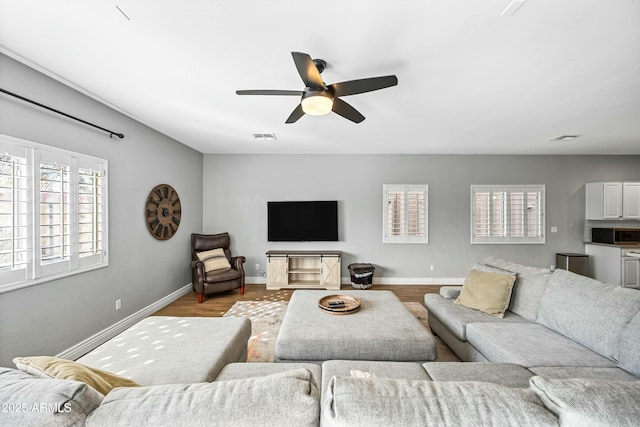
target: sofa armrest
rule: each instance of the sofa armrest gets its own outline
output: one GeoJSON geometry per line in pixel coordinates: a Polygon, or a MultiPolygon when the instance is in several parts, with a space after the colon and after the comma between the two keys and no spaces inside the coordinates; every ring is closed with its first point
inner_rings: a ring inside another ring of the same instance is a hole
{"type": "Polygon", "coordinates": [[[452,300],[457,299],[462,289],[462,286],[444,286],[440,288],[440,295],[444,298],[452,300]]]}

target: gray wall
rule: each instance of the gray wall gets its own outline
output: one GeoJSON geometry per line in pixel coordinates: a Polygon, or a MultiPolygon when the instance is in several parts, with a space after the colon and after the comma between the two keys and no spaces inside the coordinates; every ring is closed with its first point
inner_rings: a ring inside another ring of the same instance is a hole
{"type": "Polygon", "coordinates": [[[488,256],[495,256],[531,265],[547,267],[555,263],[556,252],[583,252],[585,182],[601,180],[640,180],[640,156],[475,156],[427,155],[204,155],[205,198],[203,228],[205,232],[229,231],[233,235],[235,252],[247,256],[247,275],[256,277],[255,264],[260,263],[263,270],[266,262],[264,254],[268,249],[332,249],[344,251],[342,277],[348,277],[347,265],[352,262],[371,262],[377,266],[375,277],[402,284],[405,278],[437,283],[443,279],[463,277],[474,261],[481,261],[488,256]],[[546,184],[546,245],[470,245],[470,188],[471,184],[546,184]],[[339,200],[339,242],[305,243],[267,243],[266,203],[270,200],[324,200],[339,200]],[[382,243],[382,184],[429,184],[429,245],[382,243]],[[549,233],[551,226],[559,227],[557,233],[549,233]],[[435,272],[428,271],[431,264],[435,265],[435,272]]]}
{"type": "Polygon", "coordinates": [[[110,265],[105,268],[10,292],[0,294],[0,366],[12,366],[11,358],[20,355],[54,355],[72,346],[166,296],[191,282],[189,246],[191,232],[200,232],[202,225],[202,154],[187,147],[5,56],[0,55],[0,87],[33,99],[65,112],[125,134],[125,139],[109,138],[108,134],[62,117],[0,93],[0,133],[107,159],[109,163],[109,231],[110,265]],[[147,231],[144,219],[145,202],[150,190],[159,183],[171,184],[181,197],[183,209],[182,222],[176,235],[168,241],[156,241],[147,231]],[[122,310],[115,312],[115,301],[122,298],[122,310]]]}

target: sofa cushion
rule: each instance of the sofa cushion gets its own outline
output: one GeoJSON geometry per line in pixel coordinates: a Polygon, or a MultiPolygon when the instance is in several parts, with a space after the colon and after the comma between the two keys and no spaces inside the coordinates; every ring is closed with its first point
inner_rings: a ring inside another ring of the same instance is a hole
{"type": "Polygon", "coordinates": [[[573,366],[616,367],[615,363],[610,360],[567,338],[539,324],[533,323],[483,323],[474,323],[467,325],[467,340],[491,362],[496,363],[515,363],[525,367],[538,366],[573,366]]]}
{"type": "Polygon", "coordinates": [[[639,381],[640,379],[622,369],[615,367],[573,367],[562,366],[558,367],[533,367],[527,368],[535,375],[548,378],[561,379],[574,379],[578,378],[589,379],[596,379],[620,381],[639,381]]]}
{"type": "Polygon", "coordinates": [[[92,387],[104,395],[108,394],[114,387],[138,387],[139,385],[130,379],[116,375],[112,373],[83,365],[79,363],[54,357],[44,356],[36,356],[32,357],[17,357],[12,360],[18,369],[25,372],[42,378],[65,379],[83,382],[92,387]]]}
{"type": "Polygon", "coordinates": [[[317,385],[321,384],[322,374],[322,370],[320,365],[312,363],[268,363],[256,362],[248,363],[239,362],[237,363],[230,363],[223,368],[215,379],[215,381],[224,381],[240,379],[264,377],[272,374],[286,372],[299,369],[306,369],[311,372],[313,380],[317,385]]]}
{"type": "Polygon", "coordinates": [[[504,274],[471,269],[467,274],[461,291],[459,296],[454,302],[469,308],[475,309],[500,318],[504,317],[504,314],[509,305],[513,286],[516,278],[515,275],[504,274]]]}
{"type": "Polygon", "coordinates": [[[475,262],[472,268],[473,269],[481,271],[498,273],[503,274],[512,275],[517,278],[517,273],[511,271],[481,263],[480,263],[475,262]]]}
{"type": "Polygon", "coordinates": [[[470,323],[479,322],[530,322],[514,313],[507,311],[502,319],[496,317],[476,310],[473,310],[461,305],[454,304],[452,300],[444,298],[436,294],[425,294],[424,301],[430,317],[435,317],[455,335],[459,340],[467,341],[466,332],[466,325],[470,323]]]}
{"type": "Polygon", "coordinates": [[[352,371],[360,371],[374,375],[378,378],[415,380],[430,380],[429,376],[420,364],[416,362],[400,362],[378,361],[350,360],[329,360],[322,363],[322,396],[325,396],[331,378],[335,376],[353,376],[352,371]]]}
{"type": "Polygon", "coordinates": [[[607,284],[568,271],[557,269],[553,274],[542,298],[539,311],[538,322],[570,338],[604,356],[614,360],[618,360],[620,339],[623,330],[631,320],[640,310],[640,291],[607,284]]]}
{"type": "Polygon", "coordinates": [[[538,307],[548,281],[551,275],[551,270],[547,269],[522,265],[497,258],[489,257],[483,262],[487,265],[512,272],[517,273],[517,278],[513,290],[509,310],[519,315],[528,320],[535,321],[538,315],[538,307]]]}
{"type": "Polygon", "coordinates": [[[627,371],[632,373],[640,378],[640,311],[624,329],[620,337],[619,356],[619,366],[627,371]]]}
{"type": "Polygon", "coordinates": [[[232,269],[227,270],[213,271],[205,273],[205,278],[207,283],[216,283],[228,281],[236,279],[241,277],[242,273],[240,270],[232,269]]]}
{"type": "Polygon", "coordinates": [[[141,385],[189,383],[212,381],[226,364],[233,362],[246,361],[247,353],[247,342],[251,334],[251,323],[249,319],[236,317],[182,317],[152,316],[142,320],[81,358],[77,362],[130,378],[141,385]]]}
{"type": "Polygon", "coordinates": [[[84,425],[86,417],[90,414],[100,405],[104,396],[84,383],[70,380],[45,379],[37,377],[15,369],[0,367],[0,425],[5,426],[36,427],[45,426],[49,427],[76,426],[84,425]]]}
{"type": "Polygon", "coordinates": [[[504,363],[459,362],[427,362],[422,365],[433,381],[479,381],[497,384],[508,387],[529,388],[529,380],[533,375],[530,371],[520,365],[504,363]]]}
{"type": "Polygon", "coordinates": [[[531,387],[549,410],[556,414],[559,418],[561,425],[574,426],[637,426],[640,419],[640,382],[632,382],[585,379],[549,379],[536,376],[531,379],[531,387]]]}
{"type": "Polygon", "coordinates": [[[335,376],[330,381],[322,406],[321,426],[386,426],[417,425],[426,426],[495,426],[499,425],[530,426],[557,425],[557,419],[551,412],[547,411],[532,391],[478,382],[439,382],[378,378],[357,378],[341,376],[335,376]]]}
{"type": "Polygon", "coordinates": [[[135,388],[121,388],[113,390],[87,420],[87,426],[100,426],[109,427],[119,425],[141,426],[146,425],[157,427],[164,426],[245,426],[249,425],[276,426],[288,425],[297,426],[318,426],[320,411],[319,391],[310,371],[306,369],[299,369],[262,377],[181,385],[172,384],[135,388]]]}
{"type": "Polygon", "coordinates": [[[205,272],[213,272],[211,271],[222,272],[231,269],[231,266],[222,248],[217,248],[209,251],[197,252],[196,254],[199,260],[203,262],[205,272]]]}
{"type": "Polygon", "coordinates": [[[438,359],[445,361],[453,361],[480,362],[487,363],[489,362],[478,350],[465,340],[460,340],[444,325],[434,316],[429,317],[429,325],[435,335],[444,342],[449,349],[454,353],[454,355],[448,354],[447,359],[443,359],[440,355],[449,353],[438,348],[438,359]]]}

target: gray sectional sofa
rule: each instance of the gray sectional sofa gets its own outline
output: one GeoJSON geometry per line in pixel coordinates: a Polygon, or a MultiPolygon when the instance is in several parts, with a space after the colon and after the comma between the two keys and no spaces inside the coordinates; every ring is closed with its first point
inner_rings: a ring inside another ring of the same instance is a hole
{"type": "Polygon", "coordinates": [[[123,371],[142,387],[118,387],[103,395],[83,382],[46,378],[9,368],[0,368],[0,425],[5,426],[206,426],[382,426],[433,425],[454,426],[638,425],[640,411],[640,292],[607,285],[570,273],[523,266],[491,258],[477,269],[500,269],[517,275],[509,311],[501,319],[453,303],[460,288],[443,288],[440,295],[425,295],[432,328],[465,362],[400,362],[396,361],[330,360],[323,363],[244,363],[250,327],[245,319],[212,318],[204,319],[149,318],[80,359],[95,368],[123,371]],[[215,331],[215,340],[203,340],[201,330],[215,331]],[[136,336],[147,342],[138,346],[136,336]]]}
{"type": "Polygon", "coordinates": [[[453,303],[461,288],[450,287],[442,289],[440,294],[426,294],[424,300],[429,313],[429,323],[433,331],[464,361],[517,364],[525,367],[535,374],[558,378],[576,377],[633,380],[640,376],[640,291],[607,284],[563,270],[554,271],[521,265],[494,258],[490,258],[475,268],[491,268],[513,273],[517,276],[509,308],[503,319],[453,303]]]}

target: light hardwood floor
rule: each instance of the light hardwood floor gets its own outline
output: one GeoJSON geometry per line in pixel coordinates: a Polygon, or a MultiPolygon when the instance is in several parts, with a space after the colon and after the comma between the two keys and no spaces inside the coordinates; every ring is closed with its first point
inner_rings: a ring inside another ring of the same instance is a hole
{"type": "MultiPolygon", "coordinates": [[[[184,317],[220,317],[237,301],[262,300],[277,300],[288,301],[294,290],[266,290],[265,284],[247,284],[245,288],[245,294],[241,296],[239,289],[206,296],[204,302],[199,305],[195,292],[191,292],[187,294],[156,312],[152,315],[184,317]]],[[[392,290],[402,302],[418,302],[424,305],[424,294],[429,293],[438,293],[442,285],[373,285],[370,290],[392,290]]],[[[352,285],[342,285],[341,290],[353,290],[352,285]]]]}

